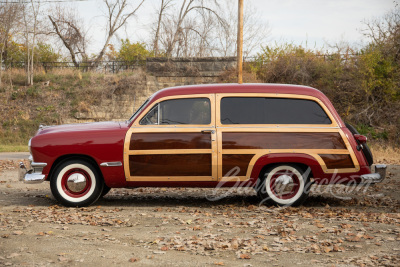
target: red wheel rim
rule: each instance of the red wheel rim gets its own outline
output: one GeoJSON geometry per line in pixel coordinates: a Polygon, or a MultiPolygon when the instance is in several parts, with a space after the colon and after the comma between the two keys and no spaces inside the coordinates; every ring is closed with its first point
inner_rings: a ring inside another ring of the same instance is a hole
{"type": "Polygon", "coordinates": [[[270,180],[270,184],[269,184],[271,191],[277,198],[286,200],[289,199],[293,198],[299,192],[300,186],[300,182],[299,178],[296,174],[289,170],[281,170],[275,173],[274,173],[270,180]],[[276,184],[278,177],[283,176],[281,175],[286,175],[290,177],[293,181],[290,183],[292,187],[290,191],[283,194],[279,193],[277,190],[277,184],[276,184]]]}
{"type": "Polygon", "coordinates": [[[92,183],[91,176],[84,170],[77,168],[69,170],[63,175],[61,182],[61,185],[63,190],[68,196],[76,198],[82,197],[86,195],[89,191],[92,185],[92,183]],[[68,178],[75,174],[82,175],[84,176],[86,180],[86,184],[83,189],[78,191],[74,191],[69,187],[68,182],[68,178]]]}

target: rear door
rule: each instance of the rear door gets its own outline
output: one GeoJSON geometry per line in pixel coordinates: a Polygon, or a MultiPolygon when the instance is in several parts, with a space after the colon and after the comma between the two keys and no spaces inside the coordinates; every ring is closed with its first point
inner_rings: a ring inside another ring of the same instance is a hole
{"type": "Polygon", "coordinates": [[[214,94],[201,94],[199,95],[191,95],[168,97],[163,98],[157,101],[137,118],[127,134],[125,142],[124,157],[125,174],[127,181],[210,181],[217,180],[217,150],[215,124],[215,99],[214,94]]]}

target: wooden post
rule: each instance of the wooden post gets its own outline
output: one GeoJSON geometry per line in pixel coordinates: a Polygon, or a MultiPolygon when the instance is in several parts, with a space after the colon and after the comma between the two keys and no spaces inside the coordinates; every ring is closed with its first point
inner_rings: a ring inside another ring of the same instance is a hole
{"type": "Polygon", "coordinates": [[[238,27],[237,46],[237,59],[238,79],[238,83],[241,84],[243,83],[242,73],[243,67],[243,1],[245,0],[238,0],[238,27]]]}

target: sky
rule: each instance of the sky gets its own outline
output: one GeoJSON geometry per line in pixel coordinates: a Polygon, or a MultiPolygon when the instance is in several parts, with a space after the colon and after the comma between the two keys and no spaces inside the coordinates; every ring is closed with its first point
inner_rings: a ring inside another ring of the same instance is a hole
{"type": "MultiPolygon", "coordinates": [[[[256,8],[261,20],[268,23],[270,27],[270,33],[267,44],[281,43],[288,42],[312,48],[327,48],[327,44],[333,44],[342,41],[355,45],[361,45],[363,37],[359,30],[364,27],[363,20],[382,16],[391,9],[395,8],[395,2],[400,3],[400,0],[286,0],[244,0],[244,7],[250,5],[256,8]]],[[[100,48],[105,37],[102,24],[104,21],[103,12],[100,7],[102,0],[89,0],[73,3],[90,26],[89,32],[92,38],[91,46],[94,52],[100,48]]],[[[149,39],[149,26],[154,15],[155,9],[160,0],[147,0],[140,10],[139,16],[129,22],[128,27],[119,31],[115,39],[128,38],[132,41],[145,41],[149,39]]],[[[237,6],[237,0],[232,0],[232,4],[237,6]]]]}

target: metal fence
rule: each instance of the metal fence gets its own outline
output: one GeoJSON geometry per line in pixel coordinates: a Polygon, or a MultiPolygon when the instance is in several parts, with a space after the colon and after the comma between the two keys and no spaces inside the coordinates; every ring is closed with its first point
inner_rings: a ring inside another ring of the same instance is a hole
{"type": "MultiPolygon", "coordinates": [[[[108,73],[117,73],[123,71],[133,71],[146,65],[146,60],[139,60],[135,61],[111,61],[89,62],[78,62],[76,66],[73,62],[38,62],[34,63],[34,67],[39,68],[43,68],[45,72],[56,69],[77,69],[83,72],[92,71],[108,73]]],[[[26,67],[26,62],[7,62],[2,64],[2,69],[10,69],[17,68],[22,69],[26,67]]]]}

